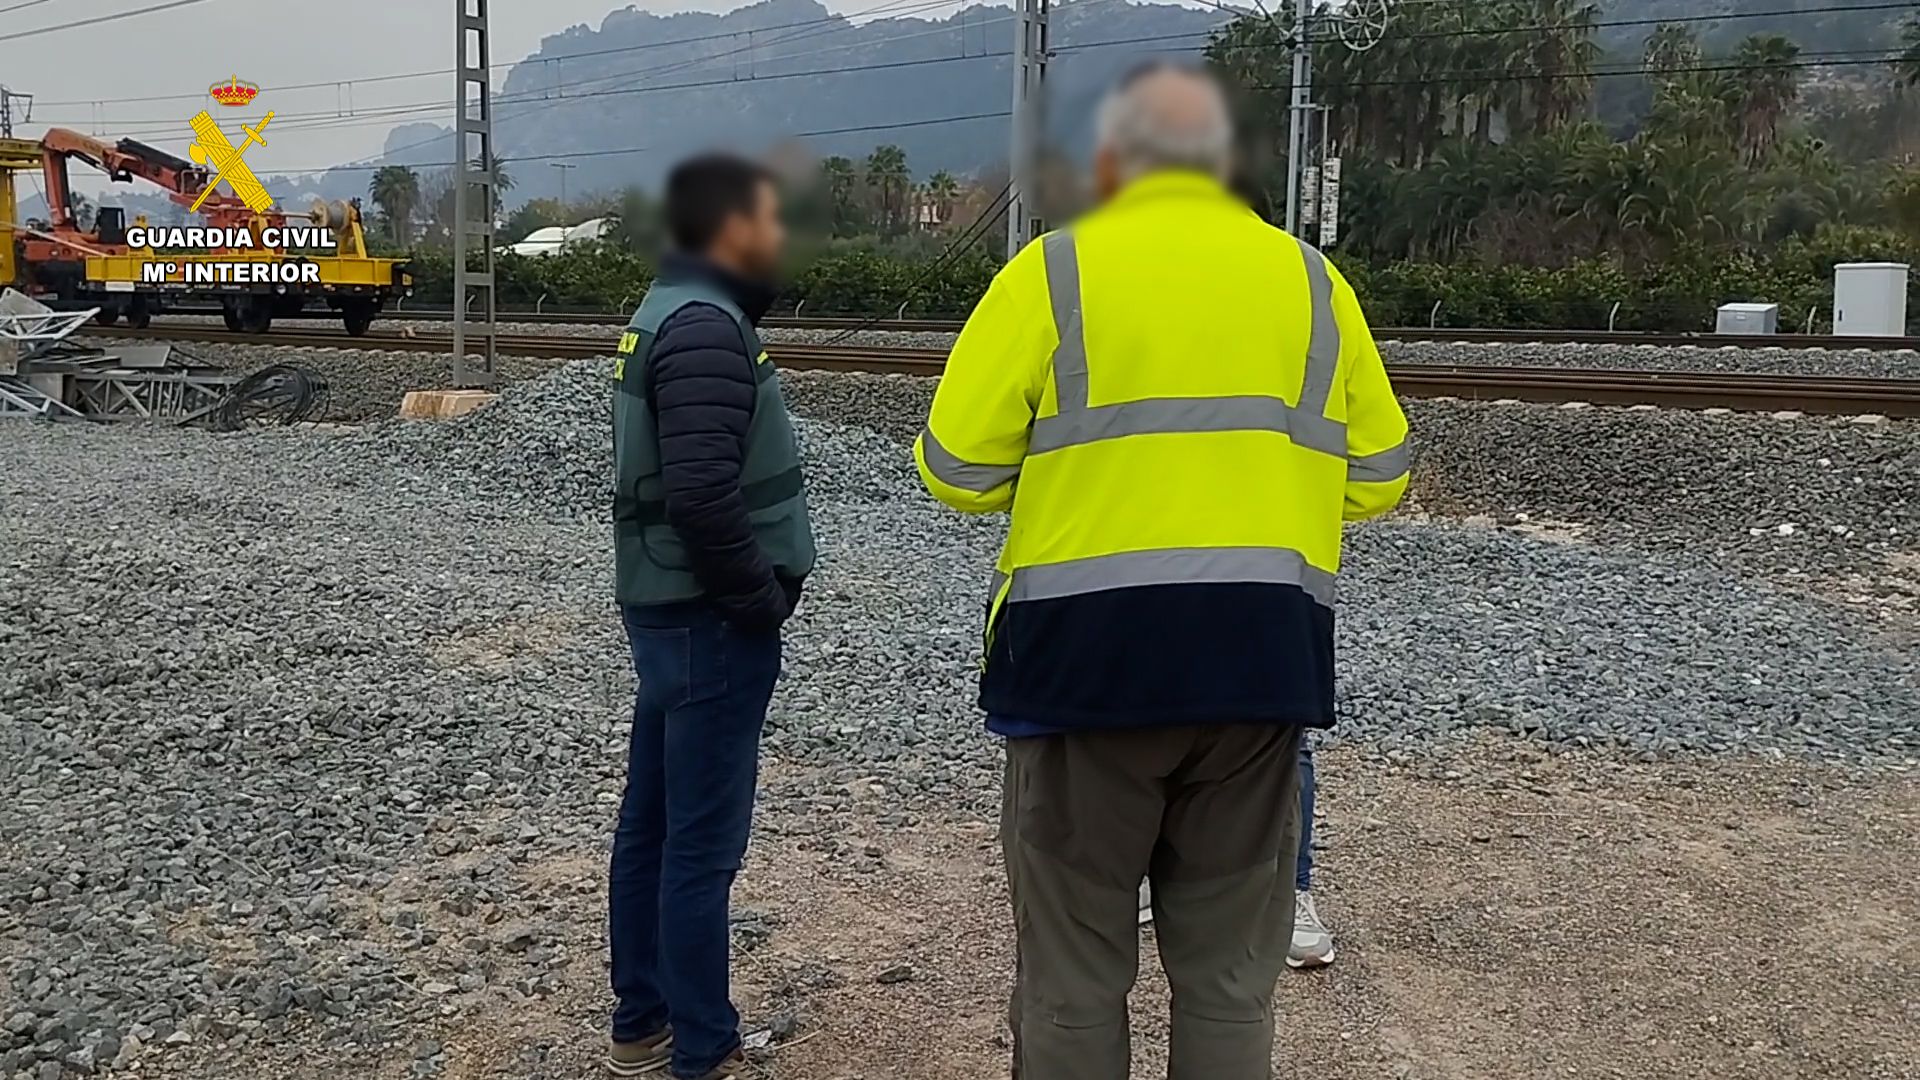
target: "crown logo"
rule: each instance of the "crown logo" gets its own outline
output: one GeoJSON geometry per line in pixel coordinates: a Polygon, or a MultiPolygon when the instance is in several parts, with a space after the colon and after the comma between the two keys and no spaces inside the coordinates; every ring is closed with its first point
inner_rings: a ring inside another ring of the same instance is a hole
{"type": "Polygon", "coordinates": [[[239,81],[236,76],[230,76],[229,82],[212,84],[208,91],[209,95],[222,105],[230,107],[242,107],[250,104],[259,93],[259,87],[255,84],[239,81]]]}

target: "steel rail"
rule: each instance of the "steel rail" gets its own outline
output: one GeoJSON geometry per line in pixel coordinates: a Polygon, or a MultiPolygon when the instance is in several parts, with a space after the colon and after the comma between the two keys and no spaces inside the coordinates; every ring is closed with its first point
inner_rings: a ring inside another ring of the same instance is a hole
{"type": "MultiPolygon", "coordinates": [[[[1696,371],[1551,368],[1496,365],[1389,364],[1395,388],[1407,396],[1564,403],[1569,402],[1851,415],[1876,414],[1897,417],[1920,417],[1920,379],[1883,379],[1696,371]]],[[[452,347],[449,336],[376,334],[353,338],[341,331],[249,334],[210,327],[93,328],[84,332],[100,336],[278,347],[312,347],[372,351],[446,352],[452,347]]],[[[773,342],[767,349],[784,368],[936,377],[945,366],[942,350],[773,342]]],[[[501,354],[556,359],[610,356],[612,341],[568,336],[505,335],[496,340],[501,354]]]]}
{"type": "MultiPolygon", "coordinates": [[[[1889,351],[1920,350],[1920,336],[1881,337],[1802,334],[1749,335],[1568,329],[1375,327],[1375,338],[1384,341],[1519,345],[1600,345],[1748,349],[1767,348],[1889,351]]],[[[949,319],[873,319],[845,316],[770,316],[762,324],[770,328],[839,332],[852,331],[958,333],[963,322],[949,319]]],[[[497,322],[560,325],[600,325],[615,327],[626,324],[627,316],[573,312],[499,312],[497,322]]],[[[423,309],[386,311],[382,317],[389,321],[451,321],[450,311],[423,309]]],[[[338,313],[318,310],[284,318],[338,320],[338,313]]],[[[171,314],[218,315],[218,310],[181,310],[171,314]]]]}

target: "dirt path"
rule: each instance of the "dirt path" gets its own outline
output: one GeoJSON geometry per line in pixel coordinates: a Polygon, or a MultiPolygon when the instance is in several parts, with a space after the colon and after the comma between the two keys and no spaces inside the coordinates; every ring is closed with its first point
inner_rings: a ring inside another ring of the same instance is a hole
{"type": "MultiPolygon", "coordinates": [[[[1342,938],[1335,967],[1282,980],[1276,1075],[1341,1080],[1555,1077],[1914,1078],[1920,1055],[1920,784],[1910,772],[1858,777],[1796,765],[1724,762],[1650,765],[1548,758],[1511,743],[1483,743],[1427,777],[1389,770],[1342,749],[1322,755],[1321,904],[1342,938]]],[[[783,1080],[984,1080],[1007,1075],[1002,1011],[1012,965],[996,843],[989,823],[928,824],[892,831],[871,824],[884,805],[877,799],[836,829],[799,836],[802,820],[766,821],[736,899],[744,913],[736,968],[747,1019],[795,1024],[757,1072],[783,1080]]],[[[525,883],[552,924],[566,927],[559,991],[523,1001],[491,986],[442,1031],[421,1034],[444,1045],[435,1071],[450,1078],[595,1076],[604,1005],[599,852],[526,868],[525,883]]],[[[1136,1005],[1136,1077],[1164,1076],[1164,993],[1147,938],[1136,1005]]],[[[301,1076],[424,1076],[411,1044],[382,1059],[331,1069],[288,1048],[301,1076]]],[[[270,1062],[223,1062],[241,1076],[270,1062]]]]}

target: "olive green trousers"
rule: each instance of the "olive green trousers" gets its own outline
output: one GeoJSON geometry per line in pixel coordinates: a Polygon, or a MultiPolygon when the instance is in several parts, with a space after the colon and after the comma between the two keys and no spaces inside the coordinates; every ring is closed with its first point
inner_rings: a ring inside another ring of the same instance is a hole
{"type": "Polygon", "coordinates": [[[1143,877],[1151,879],[1156,943],[1172,991],[1168,1080],[1268,1080],[1271,1076],[1274,986],[1284,967],[1293,924],[1294,852],[1299,832],[1297,758],[1301,729],[1251,725],[1218,725],[1047,736],[1008,740],[1000,833],[1016,923],[1017,975],[1010,1010],[1016,1080],[1129,1080],[1131,1052],[1127,999],[1139,968],[1138,886],[1143,877]]]}

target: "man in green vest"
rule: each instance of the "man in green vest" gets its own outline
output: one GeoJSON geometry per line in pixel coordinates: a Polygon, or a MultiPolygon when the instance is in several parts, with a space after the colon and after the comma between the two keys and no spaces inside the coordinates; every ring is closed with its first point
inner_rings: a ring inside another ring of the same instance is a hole
{"type": "Polygon", "coordinates": [[[639,684],[633,714],[627,781],[612,850],[609,897],[613,1013],[608,1068],[617,1077],[664,1071],[681,1080],[717,1080],[743,1069],[738,1014],[730,999],[728,898],[748,840],[762,726],[780,666],[781,626],[794,610],[815,556],[796,441],[775,373],[754,328],[775,297],[774,277],[785,238],[772,175],[748,161],[716,154],[678,164],[667,180],[665,213],[673,250],[620,340],[614,375],[616,590],[639,684]]]}

